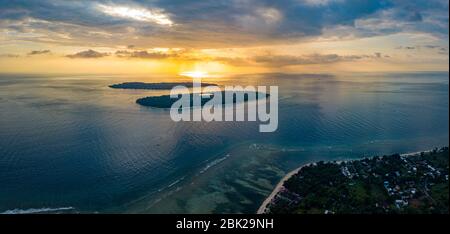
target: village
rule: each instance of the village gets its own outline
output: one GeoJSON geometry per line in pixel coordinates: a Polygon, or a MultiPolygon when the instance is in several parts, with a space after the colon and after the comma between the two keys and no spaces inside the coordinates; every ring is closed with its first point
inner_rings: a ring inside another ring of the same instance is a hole
{"type": "Polygon", "coordinates": [[[384,156],[341,162],[316,163],[303,169],[284,183],[283,187],[266,208],[265,213],[324,213],[328,214],[341,213],[448,213],[448,173],[449,169],[448,158],[448,147],[425,152],[413,154],[384,156]],[[326,175],[319,178],[313,178],[317,174],[326,175]]]}

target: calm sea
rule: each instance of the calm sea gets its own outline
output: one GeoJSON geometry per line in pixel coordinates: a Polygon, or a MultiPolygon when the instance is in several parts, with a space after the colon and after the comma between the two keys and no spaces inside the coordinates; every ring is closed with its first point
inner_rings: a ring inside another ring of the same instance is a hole
{"type": "Polygon", "coordinates": [[[258,133],[258,123],[250,122],[172,122],[168,110],[146,108],[134,103],[139,97],[167,94],[169,91],[128,90],[110,89],[107,85],[128,81],[162,82],[187,79],[179,77],[159,76],[139,77],[135,76],[27,75],[0,75],[0,213],[44,212],[167,213],[253,213],[278,181],[286,172],[304,163],[322,160],[339,160],[377,155],[418,151],[449,145],[449,73],[387,74],[351,74],[329,75],[284,74],[244,75],[206,79],[210,83],[237,85],[279,85],[279,129],[273,133],[258,133]]]}

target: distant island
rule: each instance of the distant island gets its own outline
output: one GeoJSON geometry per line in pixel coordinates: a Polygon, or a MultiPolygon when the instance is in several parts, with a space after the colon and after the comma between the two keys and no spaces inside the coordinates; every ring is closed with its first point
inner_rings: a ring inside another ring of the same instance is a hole
{"type": "Polygon", "coordinates": [[[287,175],[278,185],[274,191],[264,202],[258,211],[260,213],[278,214],[282,213],[295,214],[383,214],[406,214],[449,213],[449,154],[448,147],[426,152],[368,158],[357,160],[341,162],[321,162],[305,165],[287,175]]]}
{"type": "MultiPolygon", "coordinates": [[[[179,99],[177,98],[171,98],[170,95],[164,95],[160,96],[154,96],[141,98],[136,100],[136,103],[140,105],[145,106],[157,108],[171,108],[174,103],[179,99]]],[[[212,93],[208,93],[198,94],[199,93],[190,94],[190,107],[196,106],[193,101],[194,96],[201,96],[201,106],[205,105],[209,101],[213,98],[215,94],[220,92],[212,93]]],[[[256,99],[248,95],[252,92],[232,92],[237,95],[242,94],[244,97],[243,102],[269,97],[269,94],[254,92],[256,99]]],[[[220,93],[222,98],[221,104],[224,105],[225,101],[226,91],[221,91],[220,93]]],[[[237,103],[236,96],[233,97],[233,103],[237,103]]]]}
{"type": "MultiPolygon", "coordinates": [[[[183,86],[188,88],[192,88],[194,83],[190,82],[169,82],[163,83],[165,82],[159,83],[154,83],[134,82],[124,82],[126,83],[114,84],[109,86],[110,88],[119,89],[136,89],[157,90],[169,90],[176,86],[183,86]]],[[[210,86],[215,86],[215,84],[207,83],[201,83],[202,88],[203,87],[210,86]]]]}

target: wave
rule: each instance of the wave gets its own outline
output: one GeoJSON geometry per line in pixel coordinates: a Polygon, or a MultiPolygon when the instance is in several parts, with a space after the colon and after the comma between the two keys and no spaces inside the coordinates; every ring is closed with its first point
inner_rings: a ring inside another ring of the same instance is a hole
{"type": "Polygon", "coordinates": [[[61,207],[57,208],[39,208],[21,209],[17,209],[7,210],[1,213],[0,214],[26,214],[45,213],[50,212],[65,211],[72,210],[75,208],[73,207],[61,207]]]}
{"type": "Polygon", "coordinates": [[[184,180],[185,177],[183,175],[183,177],[175,181],[166,187],[169,188],[177,184],[181,181],[184,180]]]}
{"type": "Polygon", "coordinates": [[[215,160],[205,166],[200,172],[200,174],[202,174],[208,170],[210,168],[220,163],[225,160],[229,157],[230,157],[230,154],[227,154],[227,155],[221,158],[215,160]]]}

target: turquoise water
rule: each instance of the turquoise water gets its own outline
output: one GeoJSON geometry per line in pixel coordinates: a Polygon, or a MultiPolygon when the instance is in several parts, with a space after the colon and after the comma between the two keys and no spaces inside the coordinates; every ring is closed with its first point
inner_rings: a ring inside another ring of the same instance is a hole
{"type": "Polygon", "coordinates": [[[162,82],[175,79],[186,81],[180,77],[89,76],[59,75],[50,76],[30,75],[0,75],[0,213],[46,211],[50,212],[175,213],[253,213],[281,177],[288,171],[304,163],[321,160],[336,160],[382,154],[410,152],[448,145],[449,137],[448,73],[419,73],[415,74],[375,74],[317,75],[282,74],[247,75],[210,79],[206,82],[235,85],[279,85],[279,129],[273,133],[258,133],[258,122],[172,122],[168,110],[148,108],[134,104],[139,97],[167,94],[169,91],[121,90],[107,88],[109,84],[131,81],[162,82]]]}

